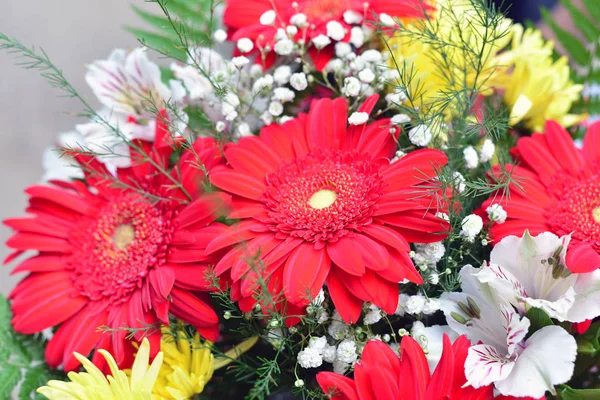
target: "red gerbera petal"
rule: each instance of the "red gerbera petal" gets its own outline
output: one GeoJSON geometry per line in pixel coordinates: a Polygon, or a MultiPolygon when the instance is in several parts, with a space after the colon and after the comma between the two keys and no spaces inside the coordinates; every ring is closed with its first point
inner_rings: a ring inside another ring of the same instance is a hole
{"type": "Polygon", "coordinates": [[[499,167],[494,168],[493,177],[504,183],[510,175],[510,198],[496,192],[482,205],[481,214],[490,204],[498,203],[507,211],[508,219],[502,224],[494,224],[490,232],[493,239],[497,241],[508,235],[521,236],[527,228],[534,235],[548,230],[559,236],[571,234],[571,243],[567,251],[567,267],[576,272],[588,272],[596,269],[600,262],[600,205],[599,201],[600,185],[600,164],[597,157],[598,149],[598,124],[592,125],[585,138],[583,152],[576,148],[568,132],[554,121],[548,121],[545,127],[546,133],[520,139],[517,145],[519,158],[524,161],[522,166],[507,165],[505,172],[499,167]]]}
{"type": "MultiPolygon", "coordinates": [[[[158,352],[160,337],[159,323],[168,323],[170,311],[184,321],[196,326],[213,341],[218,335],[218,319],[210,305],[188,290],[206,290],[206,283],[202,280],[210,264],[214,264],[217,259],[204,253],[208,242],[224,230],[222,224],[213,224],[221,209],[230,202],[230,195],[222,193],[201,194],[187,177],[192,196],[190,200],[164,173],[152,168],[143,173],[144,169],[117,171],[117,175],[129,180],[126,185],[142,188],[150,195],[145,197],[137,191],[108,186],[109,176],[102,164],[88,156],[76,155],[77,159],[93,170],[86,177],[86,182],[93,190],[80,183],[64,182],[55,186],[35,185],[25,190],[31,197],[29,210],[33,217],[6,220],[5,224],[17,231],[6,243],[20,252],[31,250],[39,252],[15,268],[14,272],[27,271],[31,273],[11,292],[14,328],[28,335],[59,324],[58,330],[46,349],[46,359],[53,368],[63,363],[65,370],[74,370],[79,364],[73,356],[74,351],[85,355],[100,347],[109,348],[120,364],[131,362],[133,352],[124,328],[138,328],[135,338],[150,337],[152,350],[158,352]],[[177,286],[182,274],[176,275],[180,263],[188,268],[187,277],[204,284],[185,289],[185,285],[177,286]],[[99,329],[102,325],[112,329],[111,333],[102,333],[99,329]]],[[[144,144],[156,162],[166,170],[168,157],[176,144],[167,131],[163,122],[157,121],[157,127],[160,131],[154,144],[144,144]]],[[[216,142],[201,138],[201,143],[193,146],[207,167],[223,161],[215,156],[216,142]]],[[[186,152],[174,167],[183,176],[189,176],[188,169],[196,169],[186,152]]]]}
{"type": "MultiPolygon", "coordinates": [[[[210,182],[227,192],[245,197],[243,201],[232,201],[232,215],[244,219],[213,240],[207,247],[209,254],[235,244],[216,266],[215,273],[235,282],[242,280],[235,294],[243,299],[255,295],[259,273],[266,280],[278,278],[280,282],[270,286],[283,289],[284,298],[292,305],[305,306],[326,282],[333,301],[345,321],[356,321],[360,316],[362,301],[371,301],[391,314],[395,311],[398,299],[398,283],[406,278],[418,283],[423,283],[408,254],[410,248],[407,241],[429,242],[443,240],[449,224],[434,216],[438,209],[430,189],[435,174],[448,160],[442,153],[434,150],[419,151],[392,165],[381,159],[382,153],[394,153],[388,145],[395,140],[387,130],[389,124],[384,120],[375,121],[363,131],[347,125],[347,105],[344,99],[324,99],[313,102],[308,116],[286,122],[283,128],[289,131],[292,147],[283,139],[278,142],[288,154],[273,167],[274,158],[269,156],[269,170],[246,167],[257,162],[256,156],[249,153],[250,147],[260,151],[274,140],[274,132],[283,132],[272,125],[262,130],[260,136],[229,146],[228,152],[234,155],[235,161],[212,172],[210,182]],[[251,268],[246,261],[259,255],[263,261],[264,269],[251,268]]],[[[376,95],[360,108],[370,112],[377,101],[376,95]]],[[[245,307],[254,302],[242,300],[245,307]]]]}
{"type": "Polygon", "coordinates": [[[411,337],[407,336],[402,339],[400,357],[386,344],[381,341],[369,341],[364,348],[360,360],[355,366],[353,380],[338,374],[323,372],[317,373],[317,380],[323,392],[335,398],[342,399],[373,400],[395,399],[402,400],[440,400],[445,399],[460,400],[464,399],[493,400],[493,387],[489,386],[476,389],[472,387],[463,388],[466,381],[464,374],[464,363],[470,343],[463,335],[452,345],[448,337],[444,335],[442,357],[431,378],[426,358],[421,346],[411,337]]]}

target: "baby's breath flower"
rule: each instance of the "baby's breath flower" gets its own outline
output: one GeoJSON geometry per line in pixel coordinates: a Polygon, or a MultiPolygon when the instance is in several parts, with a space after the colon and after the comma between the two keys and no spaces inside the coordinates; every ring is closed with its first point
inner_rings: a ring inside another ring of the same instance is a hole
{"type": "Polygon", "coordinates": [[[243,53],[247,53],[253,50],[254,46],[253,41],[248,38],[242,38],[237,41],[237,48],[243,53]]]}

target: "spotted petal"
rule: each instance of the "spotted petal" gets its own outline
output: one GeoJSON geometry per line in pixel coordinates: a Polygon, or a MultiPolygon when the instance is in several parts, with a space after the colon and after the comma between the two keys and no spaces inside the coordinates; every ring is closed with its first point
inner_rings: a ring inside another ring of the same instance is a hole
{"type": "Polygon", "coordinates": [[[533,334],[526,342],[524,351],[520,354],[513,367],[511,367],[512,373],[503,379],[496,382],[496,387],[502,394],[519,397],[530,396],[536,398],[543,397],[547,390],[556,395],[554,386],[568,381],[573,374],[577,348],[575,339],[559,326],[546,326],[533,334]]]}

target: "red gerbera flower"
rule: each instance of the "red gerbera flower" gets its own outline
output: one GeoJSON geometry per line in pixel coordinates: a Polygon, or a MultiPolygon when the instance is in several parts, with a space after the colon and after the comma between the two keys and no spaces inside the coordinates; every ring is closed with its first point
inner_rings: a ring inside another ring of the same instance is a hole
{"type": "Polygon", "coordinates": [[[491,385],[483,388],[463,387],[466,382],[464,371],[464,363],[471,343],[463,335],[452,344],[448,336],[444,334],[443,343],[443,352],[439,363],[431,377],[426,357],[421,347],[413,338],[406,336],[401,340],[400,357],[386,344],[380,341],[370,341],[364,348],[361,359],[354,367],[354,379],[330,372],[321,372],[317,374],[317,380],[322,389],[331,399],[344,400],[386,400],[390,399],[401,400],[493,400],[493,389],[491,385]]]}
{"type": "MultiPolygon", "coordinates": [[[[244,311],[250,310],[255,303],[253,295],[258,288],[256,263],[247,258],[259,251],[264,267],[261,271],[272,295],[283,293],[288,302],[288,314],[300,312],[326,283],[333,302],[345,321],[357,322],[363,301],[372,302],[392,314],[396,309],[398,298],[398,282],[407,279],[418,284],[423,282],[409,256],[409,242],[432,242],[442,240],[449,224],[435,216],[437,203],[433,197],[432,181],[438,169],[448,162],[443,152],[428,149],[416,151],[393,163],[388,160],[395,153],[397,132],[388,119],[381,119],[367,125],[347,126],[347,103],[341,99],[324,99],[314,102],[309,113],[280,125],[270,125],[262,129],[259,137],[244,138],[226,148],[225,154],[230,166],[218,166],[211,173],[211,183],[234,196],[230,217],[243,220],[212,241],[207,247],[208,254],[240,242],[216,266],[217,275],[228,277],[232,283],[232,297],[244,311]]],[[[362,105],[360,111],[370,113],[379,98],[374,94],[362,105]]]]}
{"type": "MultiPolygon", "coordinates": [[[[30,272],[10,294],[14,330],[26,334],[38,332],[50,327],[60,326],[46,348],[46,361],[54,368],[64,363],[65,370],[72,370],[79,365],[72,352],[88,354],[94,349],[106,348],[122,364],[130,363],[134,350],[123,329],[112,334],[98,330],[102,325],[111,328],[143,328],[148,325],[169,324],[169,313],[195,326],[203,336],[214,341],[218,335],[218,317],[209,304],[194,292],[209,290],[203,279],[209,260],[196,238],[215,235],[223,231],[223,225],[211,224],[215,218],[215,211],[228,201],[228,195],[216,193],[202,194],[203,173],[198,169],[201,163],[208,171],[222,159],[214,139],[201,139],[194,143],[193,149],[185,152],[167,177],[164,172],[169,170],[168,160],[174,146],[162,121],[163,113],[157,124],[157,136],[154,143],[136,142],[154,160],[118,171],[121,185],[117,188],[104,166],[95,159],[85,155],[75,155],[86,171],[86,182],[54,182],[54,186],[34,185],[25,190],[30,196],[29,212],[33,217],[6,219],[5,224],[17,231],[6,244],[16,250],[5,262],[30,249],[38,253],[22,262],[13,272],[30,272]]],[[[147,331],[140,329],[135,338],[148,337],[155,352],[159,350],[160,328],[147,331]]],[[[138,161],[142,150],[133,152],[132,157],[138,161]]],[[[96,351],[93,362],[101,364],[101,358],[96,351]]]]}
{"type": "Polygon", "coordinates": [[[568,268],[574,272],[581,273],[594,271],[600,264],[600,123],[592,124],[585,137],[582,150],[576,148],[568,132],[555,121],[547,121],[544,134],[537,134],[519,139],[514,155],[521,165],[506,165],[507,171],[503,171],[499,165],[494,169],[494,173],[499,180],[507,173],[511,175],[510,197],[493,196],[482,205],[483,210],[493,203],[499,203],[507,211],[508,219],[502,224],[493,224],[490,234],[496,242],[509,235],[521,236],[527,228],[533,236],[548,230],[559,236],[572,234],[566,260],[568,268]]]}
{"type": "MultiPolygon", "coordinates": [[[[305,26],[298,29],[298,33],[292,38],[296,42],[301,40],[310,45],[312,39],[322,34],[327,34],[326,24],[331,21],[339,22],[347,31],[346,36],[341,40],[346,42],[350,41],[350,30],[353,26],[345,21],[344,12],[353,12],[360,16],[367,21],[372,20],[373,13],[379,14],[384,13],[391,16],[407,18],[424,16],[424,6],[422,0],[300,0],[296,1],[284,0],[226,0],[226,7],[224,17],[224,22],[233,32],[231,39],[236,41],[242,38],[250,38],[254,43],[254,51],[268,47],[273,50],[278,29],[284,29],[291,24],[291,18],[297,14],[303,14],[307,17],[305,26]],[[259,18],[266,12],[273,10],[276,14],[275,22],[270,25],[262,25],[259,18]]],[[[314,47],[309,47],[309,51],[317,69],[321,71],[333,56],[333,44],[323,49],[319,50],[314,47]]],[[[274,55],[271,51],[266,61],[267,67],[272,64],[274,55]]]]}

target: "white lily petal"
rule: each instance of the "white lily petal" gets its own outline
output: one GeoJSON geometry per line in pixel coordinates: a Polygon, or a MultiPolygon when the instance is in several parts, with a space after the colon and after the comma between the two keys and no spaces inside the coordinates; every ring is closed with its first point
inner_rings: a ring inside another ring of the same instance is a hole
{"type": "Polygon", "coordinates": [[[475,275],[480,282],[488,284],[495,289],[499,296],[514,305],[518,303],[518,299],[522,297],[528,297],[526,290],[519,281],[510,271],[497,264],[491,264],[481,268],[480,272],[476,273],[475,275]]]}
{"type": "Polygon", "coordinates": [[[140,116],[147,113],[150,108],[164,108],[165,102],[171,100],[172,92],[162,81],[159,66],[148,59],[145,48],[139,48],[126,55],[125,51],[119,49],[113,52],[108,59],[96,61],[89,66],[86,76],[86,81],[102,104],[115,113],[122,113],[126,115],[140,116]]]}
{"type": "Polygon", "coordinates": [[[467,357],[465,361],[465,375],[467,379],[465,386],[472,386],[476,388],[482,387],[508,378],[511,374],[515,365],[514,361],[509,359],[493,346],[481,344],[473,346],[469,348],[467,357]]]}
{"type": "Polygon", "coordinates": [[[577,349],[576,340],[562,328],[557,326],[546,326],[533,334],[525,343],[525,349],[519,356],[510,375],[504,379],[496,382],[496,388],[504,395],[520,397],[531,397],[538,398],[544,396],[546,390],[555,393],[554,386],[568,381],[573,373],[577,349]]]}
{"type": "Polygon", "coordinates": [[[529,319],[525,317],[521,318],[519,314],[510,306],[503,307],[502,314],[506,336],[508,356],[512,356],[517,351],[521,349],[519,347],[526,336],[528,332],[530,325],[529,319]]]}
{"type": "Polygon", "coordinates": [[[574,303],[568,313],[567,320],[574,322],[581,322],[587,319],[592,319],[600,315],[600,269],[593,272],[577,275],[577,280],[574,287],[576,294],[574,303]]]}
{"type": "Polygon", "coordinates": [[[575,301],[575,292],[572,287],[569,287],[566,292],[555,301],[551,301],[543,299],[539,299],[527,298],[523,299],[529,306],[542,309],[552,318],[558,319],[560,321],[564,321],[568,319],[568,314],[575,301]]]}

